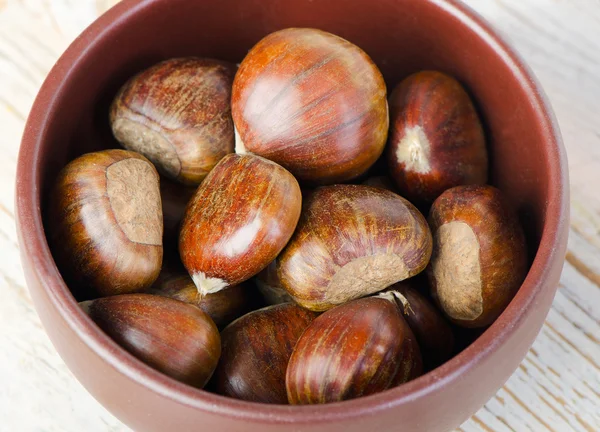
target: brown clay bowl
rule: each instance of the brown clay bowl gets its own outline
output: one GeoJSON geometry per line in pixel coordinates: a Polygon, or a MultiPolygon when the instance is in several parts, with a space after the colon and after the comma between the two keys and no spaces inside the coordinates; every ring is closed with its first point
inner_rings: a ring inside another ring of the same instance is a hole
{"type": "Polygon", "coordinates": [[[457,427],[487,401],[517,368],[541,327],[553,299],[561,271],[567,242],[569,188],[566,157],[553,113],[534,77],[522,61],[479,16],[454,0],[332,0],[310,1],[248,0],[132,0],[121,3],[94,22],[64,53],[45,81],[29,116],[19,156],[16,195],[17,223],[23,266],[29,287],[39,315],[58,352],[89,392],[126,424],[139,431],[191,430],[234,431],[439,431],[457,427]],[[382,393],[342,403],[301,407],[261,405],[225,398],[181,384],[149,368],[125,352],[95,326],[79,308],[54,263],[44,232],[45,210],[50,200],[49,189],[59,169],[74,157],[88,151],[117,146],[108,129],[108,107],[119,86],[134,73],[164,58],[186,55],[198,55],[239,62],[250,47],[263,36],[278,29],[295,26],[314,27],[336,33],[362,47],[381,68],[390,89],[402,78],[420,69],[440,69],[457,77],[470,90],[484,119],[491,152],[493,184],[503,190],[517,206],[528,235],[532,266],[519,292],[501,317],[465,350],[444,365],[407,384],[382,393]]]}

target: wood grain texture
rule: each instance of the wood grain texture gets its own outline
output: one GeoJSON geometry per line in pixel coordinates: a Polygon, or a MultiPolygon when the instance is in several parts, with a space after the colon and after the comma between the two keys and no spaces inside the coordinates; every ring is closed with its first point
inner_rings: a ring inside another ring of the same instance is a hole
{"type": "MultiPolygon", "coordinates": [[[[600,13],[600,1],[594,0],[464,0],[490,21],[521,54],[541,82],[555,110],[567,148],[571,173],[571,227],[568,254],[559,289],[546,323],[525,360],[504,387],[458,430],[465,432],[544,431],[598,431],[600,427],[600,196],[597,185],[600,176],[600,13]]],[[[0,365],[0,431],[37,431],[52,432],[105,431],[124,432],[129,430],[97,403],[74,378],[55,351],[45,333],[33,308],[20,267],[14,221],[14,181],[18,148],[27,114],[43,79],[64,49],[88,24],[118,0],[0,0],[0,153],[0,249],[3,253],[0,262],[0,365]]]]}

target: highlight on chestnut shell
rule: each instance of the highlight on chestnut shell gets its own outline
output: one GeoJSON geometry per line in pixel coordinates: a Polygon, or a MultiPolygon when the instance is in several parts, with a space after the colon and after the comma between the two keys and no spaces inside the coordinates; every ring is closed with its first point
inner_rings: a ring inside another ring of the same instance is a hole
{"type": "Polygon", "coordinates": [[[385,83],[380,71],[367,54],[354,44],[328,32],[307,28],[289,28],[272,33],[257,43],[244,58],[234,79],[232,94],[232,113],[237,132],[235,149],[239,153],[250,152],[270,159],[284,166],[302,182],[314,184],[330,184],[350,180],[364,173],[379,157],[383,151],[387,137],[389,122],[385,83]]]}
{"type": "Polygon", "coordinates": [[[267,307],[251,312],[231,323],[222,333],[222,356],[211,384],[219,394],[255,402],[279,404],[287,404],[287,397],[285,385],[285,374],[289,359],[299,337],[317,315],[292,303],[285,303],[267,307]]]}
{"type": "Polygon", "coordinates": [[[47,222],[49,243],[60,271],[74,293],[80,300],[100,296],[106,296],[141,291],[151,285],[159,274],[163,257],[163,221],[158,173],[148,159],[134,152],[123,150],[107,150],[86,154],[73,160],[61,170],[54,185],[47,222]]]}
{"type": "Polygon", "coordinates": [[[384,189],[361,185],[333,185],[318,188],[305,199],[301,217],[293,237],[277,259],[277,271],[282,285],[297,303],[311,310],[323,311],[342,303],[380,291],[395,283],[413,276],[425,269],[431,255],[432,239],[426,220],[415,207],[399,195],[384,189]]]}
{"type": "Polygon", "coordinates": [[[83,309],[100,328],[118,344],[140,360],[157,370],[177,380],[201,389],[209,380],[215,369],[221,353],[220,335],[217,328],[209,316],[197,307],[173,299],[147,294],[127,294],[93,300],[80,303],[83,309]]]}
{"type": "Polygon", "coordinates": [[[427,269],[432,295],[446,316],[456,324],[465,327],[483,327],[492,323],[511,301],[524,279],[528,270],[527,249],[523,231],[516,214],[500,191],[494,187],[472,185],[455,187],[446,191],[434,202],[429,215],[429,223],[433,232],[434,246],[430,264],[427,269]]]}
{"type": "Polygon", "coordinates": [[[120,90],[113,102],[110,111],[110,121],[114,136],[125,148],[138,152],[149,158],[163,175],[184,184],[198,185],[222,157],[233,152],[235,139],[230,103],[232,82],[236,69],[235,65],[226,62],[203,58],[188,57],[170,59],[159,63],[141,72],[129,80],[120,90]]]}
{"type": "Polygon", "coordinates": [[[458,185],[485,184],[488,176],[488,158],[484,134],[480,119],[468,94],[459,82],[451,76],[435,71],[423,71],[414,74],[402,81],[393,91],[389,99],[390,107],[390,133],[387,156],[391,174],[401,194],[416,204],[431,203],[445,190],[458,185]]]}
{"type": "Polygon", "coordinates": [[[399,385],[419,376],[422,371],[422,359],[415,337],[402,315],[395,297],[392,293],[383,293],[375,297],[368,297],[352,301],[336,307],[322,314],[311,323],[299,339],[289,361],[285,380],[289,404],[321,404],[351,399],[379,392],[399,385]]]}
{"type": "Polygon", "coordinates": [[[292,236],[300,215],[302,199],[298,182],[289,172],[274,162],[255,155],[230,154],[224,157],[210,173],[200,186],[188,206],[183,220],[179,238],[180,257],[202,296],[219,291],[231,285],[236,285],[254,276],[274,260],[292,236]]]}

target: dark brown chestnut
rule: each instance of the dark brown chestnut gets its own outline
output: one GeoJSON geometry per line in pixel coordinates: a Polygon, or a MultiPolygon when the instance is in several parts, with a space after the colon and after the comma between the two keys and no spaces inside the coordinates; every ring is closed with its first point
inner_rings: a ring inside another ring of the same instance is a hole
{"type": "MultiPolygon", "coordinates": [[[[178,245],[180,225],[184,215],[186,207],[195,192],[196,188],[183,185],[162,177],[160,180],[160,191],[162,204],[163,220],[164,227],[163,242],[165,251],[165,255],[176,255],[178,260],[178,245]]],[[[171,258],[165,256],[165,260],[171,258]]]]}
{"type": "Polygon", "coordinates": [[[395,291],[398,298],[402,305],[404,317],[415,336],[419,345],[425,367],[428,370],[434,369],[450,359],[454,351],[454,335],[451,326],[433,304],[420,294],[412,278],[393,285],[386,291],[395,291]]]}
{"type": "Polygon", "coordinates": [[[381,155],[386,141],[389,123],[385,82],[377,67],[365,52],[350,42],[325,31],[307,28],[289,28],[270,34],[253,47],[243,60],[235,77],[232,94],[232,113],[237,132],[236,153],[250,152],[270,159],[284,166],[301,181],[316,184],[328,184],[350,180],[364,173],[381,155]]]}
{"type": "Polygon", "coordinates": [[[488,160],[484,134],[479,117],[468,94],[457,80],[445,74],[435,71],[423,71],[412,75],[404,80],[395,88],[390,97],[390,135],[387,155],[391,174],[399,189],[400,194],[416,204],[431,203],[445,190],[458,185],[475,184],[486,184],[488,172],[488,160]]]}
{"type": "Polygon", "coordinates": [[[403,317],[396,299],[392,293],[383,293],[377,296],[360,299],[335,307],[315,319],[304,332],[298,341],[289,361],[286,373],[286,386],[289,404],[314,404],[334,402],[365,396],[399,385],[420,375],[422,368],[421,354],[414,335],[403,317]]]}
{"type": "Polygon", "coordinates": [[[210,316],[218,328],[223,328],[231,322],[251,310],[260,303],[255,290],[248,286],[248,283],[243,283],[229,287],[228,289],[201,296],[191,278],[184,270],[171,272],[163,270],[156,281],[147,293],[171,298],[197,306],[210,316]]]}
{"type": "Polygon", "coordinates": [[[373,176],[366,179],[362,184],[369,186],[376,187],[394,192],[396,192],[396,188],[389,177],[385,176],[373,176]]]}
{"type": "Polygon", "coordinates": [[[285,169],[273,162],[258,156],[230,154],[222,159],[201,184],[187,208],[180,232],[179,250],[182,261],[202,296],[242,282],[255,275],[273,261],[287,243],[293,233],[299,218],[302,200],[300,188],[295,178],[285,169]]]}
{"type": "Polygon", "coordinates": [[[203,387],[213,374],[221,352],[220,338],[218,330],[209,316],[197,307],[173,299],[147,294],[126,294],[82,302],[81,306],[96,324],[116,342],[141,361],[175,379],[199,388],[203,387]]]}
{"type": "Polygon", "coordinates": [[[81,299],[140,291],[150,286],[159,275],[163,254],[163,225],[158,174],[150,161],[137,153],[123,150],[106,150],[83,155],[72,161],[59,173],[51,195],[48,223],[49,238],[56,261],[64,277],[77,297],[81,299]]]}
{"type": "Polygon", "coordinates": [[[384,289],[396,282],[414,276],[425,268],[431,255],[432,239],[426,220],[413,205],[398,195],[387,190],[361,185],[333,185],[319,188],[306,197],[300,221],[294,235],[284,250],[277,258],[277,270],[282,285],[297,303],[312,310],[322,311],[356,298],[368,295],[384,289]]]}
{"type": "Polygon", "coordinates": [[[317,315],[313,312],[308,311],[294,304],[286,303],[267,307],[250,313],[231,323],[222,333],[223,352],[212,383],[217,393],[245,400],[266,403],[286,404],[285,374],[290,355],[298,339],[304,330],[317,315]]]}
{"type": "Polygon", "coordinates": [[[264,269],[255,276],[254,281],[257,287],[267,304],[273,305],[283,303],[293,302],[293,298],[289,295],[282,285],[277,274],[276,261],[273,261],[264,269]]]}
{"type": "Polygon", "coordinates": [[[110,119],[114,136],[126,148],[141,153],[150,159],[162,173],[170,178],[186,184],[198,185],[222,157],[234,151],[234,130],[231,114],[230,100],[232,82],[236,69],[235,65],[215,60],[190,57],[166,60],[136,75],[123,86],[111,106],[110,119]]]}
{"type": "Polygon", "coordinates": [[[491,186],[457,186],[446,191],[434,202],[429,215],[429,222],[433,233],[434,248],[430,264],[427,271],[433,297],[446,315],[456,324],[467,327],[482,327],[491,324],[500,314],[512,299],[526,276],[528,265],[524,234],[514,211],[498,189],[491,186]]]}

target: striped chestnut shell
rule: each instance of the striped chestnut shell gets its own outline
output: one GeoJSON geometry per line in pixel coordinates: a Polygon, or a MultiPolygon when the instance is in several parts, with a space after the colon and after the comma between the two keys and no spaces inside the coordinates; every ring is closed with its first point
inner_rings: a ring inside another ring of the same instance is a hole
{"type": "Polygon", "coordinates": [[[268,158],[284,166],[301,182],[315,184],[329,184],[347,181],[364,173],[379,157],[383,151],[387,137],[389,120],[386,96],[386,87],[382,74],[367,54],[354,44],[328,32],[307,28],[289,28],[272,33],[257,43],[242,61],[234,80],[232,94],[232,114],[237,133],[236,140],[236,153],[249,152],[268,158]]]}
{"type": "Polygon", "coordinates": [[[318,188],[306,196],[301,217],[293,237],[277,259],[277,268],[280,282],[293,299],[302,306],[315,311],[324,311],[342,303],[380,291],[395,283],[413,276],[425,269],[431,255],[432,239],[426,220],[414,206],[398,195],[385,189],[361,185],[333,185],[318,188]]]}
{"type": "Polygon", "coordinates": [[[395,181],[401,195],[418,205],[431,203],[444,191],[455,186],[471,184],[485,184],[488,176],[488,157],[484,133],[479,116],[470,97],[460,83],[451,76],[435,71],[423,71],[413,74],[404,80],[395,88],[390,97],[390,134],[387,156],[391,175],[395,181]]]}
{"type": "Polygon", "coordinates": [[[403,317],[395,296],[391,291],[377,296],[355,300],[330,310],[315,319],[304,332],[298,341],[289,361],[286,373],[286,386],[289,404],[321,404],[351,399],[379,392],[399,385],[419,376],[422,371],[422,359],[415,337],[403,317]]]}
{"type": "Polygon", "coordinates": [[[429,223],[433,232],[434,246],[431,262],[427,270],[432,296],[446,316],[457,325],[472,328],[489,326],[506,307],[515,295],[526,275],[528,268],[527,249],[524,233],[515,211],[504,197],[501,191],[492,186],[469,185],[452,188],[446,191],[433,203],[429,216],[429,223]]]}
{"type": "Polygon", "coordinates": [[[179,237],[179,248],[181,260],[202,296],[242,282],[254,276],[274,260],[292,236],[300,215],[302,198],[298,182],[288,171],[274,162],[255,155],[229,154],[222,159],[202,183],[189,203],[184,216],[179,237]]]}
{"type": "Polygon", "coordinates": [[[202,58],[187,57],[170,59],[159,63],[141,72],[125,83],[113,101],[110,111],[111,128],[116,139],[127,149],[141,153],[153,162],[162,174],[181,183],[192,185],[198,185],[223,156],[234,151],[234,132],[230,103],[232,82],[236,69],[235,65],[226,62],[202,58]]]}

